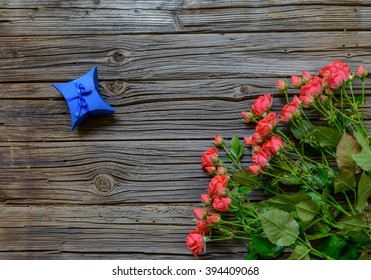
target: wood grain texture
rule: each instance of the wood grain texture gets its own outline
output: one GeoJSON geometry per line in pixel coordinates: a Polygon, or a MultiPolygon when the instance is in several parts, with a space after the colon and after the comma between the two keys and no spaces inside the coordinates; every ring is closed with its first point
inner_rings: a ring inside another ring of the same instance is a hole
{"type": "Polygon", "coordinates": [[[1,39],[0,62],[0,82],[65,81],[80,76],[94,66],[98,64],[100,80],[156,80],[259,77],[276,77],[291,76],[293,72],[300,72],[304,69],[314,73],[318,71],[320,67],[318,61],[323,65],[335,59],[345,59],[353,68],[364,62],[366,67],[370,68],[371,32],[335,32],[326,36],[326,41],[321,33],[281,33],[235,34],[218,35],[214,34],[188,34],[155,36],[151,35],[94,36],[50,37],[6,37],[1,39]]]}
{"type": "MultiPolygon", "coordinates": [[[[70,1],[48,0],[12,1],[0,0],[0,259],[193,259],[184,242],[188,231],[194,229],[193,207],[201,206],[200,194],[206,191],[210,179],[200,167],[200,158],[203,151],[212,145],[211,140],[215,134],[221,134],[228,140],[235,134],[241,137],[252,133],[253,127],[240,122],[241,111],[247,109],[258,95],[267,92],[275,94],[274,110],[279,110],[284,100],[275,90],[276,78],[287,78],[305,69],[315,74],[323,64],[342,58],[355,69],[361,62],[371,70],[371,2],[366,0],[279,0],[246,1],[242,0],[128,0],[82,0],[70,1]],[[88,118],[78,129],[71,131],[69,113],[64,98],[49,84],[69,81],[87,72],[94,64],[98,66],[101,94],[118,111],[114,115],[88,118]]],[[[244,243],[212,243],[199,259],[242,259],[246,252],[244,243]]],[[[254,191],[251,200],[260,200],[264,194],[254,191]]],[[[247,166],[251,160],[248,151],[242,163],[247,166]]],[[[367,81],[367,94],[371,89],[371,83],[367,81]]],[[[371,107],[369,103],[365,109],[370,115],[371,107]]],[[[360,89],[359,82],[354,86],[357,93],[360,89]]]]}
{"type": "Polygon", "coordinates": [[[371,6],[364,1],[327,2],[323,1],[171,1],[111,1],[62,1],[31,1],[27,4],[15,2],[17,3],[0,3],[0,36],[57,35],[96,34],[163,33],[186,32],[246,32],[308,30],[370,30],[370,22],[371,6]]]}
{"type": "MultiPolygon", "coordinates": [[[[148,206],[139,205],[121,206],[93,206],[89,207],[73,206],[69,207],[59,206],[50,206],[44,207],[34,206],[0,207],[0,240],[1,244],[0,253],[0,259],[57,259],[61,258],[78,259],[106,258],[113,259],[169,259],[181,256],[183,260],[192,258],[189,253],[184,241],[189,229],[194,227],[192,217],[192,208],[187,205],[168,205],[155,204],[148,206]]],[[[208,256],[200,258],[216,258],[220,257],[232,259],[241,259],[245,253],[245,248],[237,243],[228,242],[228,249],[217,243],[209,250],[208,256]]]]}

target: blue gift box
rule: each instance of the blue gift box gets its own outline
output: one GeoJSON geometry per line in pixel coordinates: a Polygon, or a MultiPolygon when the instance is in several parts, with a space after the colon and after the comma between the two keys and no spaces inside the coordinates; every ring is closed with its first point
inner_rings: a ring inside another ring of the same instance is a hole
{"type": "Polygon", "coordinates": [[[90,115],[111,114],[115,112],[115,111],[101,96],[99,92],[99,88],[97,68],[95,65],[88,73],[77,79],[67,83],[59,84],[52,84],[64,97],[69,107],[70,112],[71,116],[72,128],[73,130],[75,128],[90,115]]]}

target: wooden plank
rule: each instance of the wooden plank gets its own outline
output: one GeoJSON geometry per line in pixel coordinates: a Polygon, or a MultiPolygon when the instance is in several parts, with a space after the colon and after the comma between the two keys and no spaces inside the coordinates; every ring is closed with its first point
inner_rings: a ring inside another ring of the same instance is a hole
{"type": "Polygon", "coordinates": [[[71,1],[49,0],[39,0],[17,1],[0,0],[0,8],[34,8],[38,7],[59,8],[93,8],[116,9],[158,9],[170,10],[193,9],[202,9],[234,7],[254,7],[277,6],[304,5],[330,5],[335,6],[341,4],[341,5],[360,6],[370,6],[370,2],[367,0],[342,0],[340,4],[338,0],[263,0],[257,1],[235,0],[177,0],[173,1],[159,0],[106,0],[102,1],[98,0],[77,0],[71,1]]]}
{"type": "Polygon", "coordinates": [[[199,203],[201,193],[206,191],[210,179],[201,168],[200,164],[202,152],[212,145],[211,141],[199,141],[137,141],[123,142],[119,141],[111,142],[100,141],[94,142],[85,141],[77,142],[69,142],[10,144],[0,144],[0,176],[3,186],[0,191],[0,202],[10,204],[103,204],[118,203],[183,202],[199,203]]]}
{"type": "MultiPolygon", "coordinates": [[[[279,112],[283,103],[283,98],[278,94],[275,87],[276,79],[272,78],[251,78],[244,79],[181,80],[167,81],[127,82],[121,80],[115,81],[101,81],[101,87],[102,93],[106,99],[117,111],[114,115],[89,117],[77,130],[71,131],[69,110],[60,94],[48,84],[40,83],[2,84],[0,88],[0,141],[7,142],[50,141],[76,141],[121,140],[130,141],[177,140],[181,141],[188,140],[211,139],[215,134],[220,133],[226,137],[230,137],[234,134],[241,136],[251,133],[253,126],[246,126],[241,121],[241,111],[246,110],[251,106],[255,96],[268,92],[276,95],[273,110],[279,112]]],[[[360,82],[355,82],[355,92],[360,94],[360,82]]],[[[367,86],[366,93],[371,91],[371,81],[367,80],[367,86]]]]}
{"type": "Polygon", "coordinates": [[[312,72],[317,72],[320,66],[333,60],[343,59],[353,66],[363,63],[371,70],[371,55],[367,50],[371,48],[371,32],[343,32],[309,33],[284,33],[234,34],[221,35],[213,34],[185,34],[156,36],[148,35],[142,35],[63,37],[5,37],[1,39],[0,64],[0,82],[33,82],[52,81],[56,82],[70,80],[86,72],[94,65],[98,65],[100,78],[104,80],[162,80],[185,79],[265,77],[277,77],[288,76],[303,69],[312,72]]]}
{"type": "MultiPolygon", "coordinates": [[[[131,205],[129,206],[73,206],[69,207],[61,206],[30,206],[14,207],[4,206],[0,207],[0,259],[16,259],[20,258],[33,259],[79,259],[83,258],[118,259],[163,259],[176,258],[189,259],[193,258],[185,243],[185,238],[189,231],[194,228],[192,206],[186,205],[161,205],[139,206],[131,205]]],[[[228,247],[223,244],[216,243],[208,249],[207,255],[199,258],[224,258],[241,259],[246,251],[243,244],[235,242],[227,243],[228,247]]]]}
{"type": "Polygon", "coordinates": [[[111,34],[134,33],[152,33],[162,32],[169,33],[177,31],[173,16],[169,11],[134,9],[127,10],[109,9],[90,9],[62,8],[58,9],[42,8],[34,9],[0,9],[0,36],[11,36],[48,35],[87,34],[111,34]]]}
{"type": "Polygon", "coordinates": [[[183,2],[191,2],[190,4],[195,1],[182,1],[176,0],[174,1],[156,0],[87,0],[62,1],[58,0],[39,0],[17,1],[0,0],[0,7],[5,9],[24,8],[58,8],[69,9],[78,8],[101,9],[133,10],[133,9],[156,10],[170,10],[181,9],[183,5],[183,2]]]}
{"type": "Polygon", "coordinates": [[[191,10],[185,10],[177,13],[182,30],[186,31],[209,32],[221,32],[278,31],[303,31],[308,30],[312,31],[331,30],[370,30],[371,26],[371,7],[363,7],[340,5],[319,6],[317,5],[286,5],[284,6],[271,6],[255,8],[248,7],[244,8],[234,8],[191,10]]]}
{"type": "Polygon", "coordinates": [[[271,1],[256,5],[257,1],[248,1],[254,4],[243,4],[239,1],[235,3],[228,1],[217,1],[214,7],[214,1],[189,1],[183,4],[177,0],[172,5],[164,1],[156,1],[152,3],[148,1],[141,1],[136,4],[132,1],[125,3],[114,3],[110,1],[102,6],[101,1],[80,1],[71,5],[70,1],[45,3],[45,1],[40,1],[27,4],[0,5],[0,36],[61,35],[144,33],[167,33],[195,31],[200,32],[223,32],[227,31],[240,32],[283,30],[288,31],[313,30],[370,30],[370,24],[371,6],[346,5],[337,3],[327,4],[322,1],[317,5],[310,1],[304,5],[296,1],[289,3],[271,1]],[[28,8],[14,8],[20,6],[28,8]]]}

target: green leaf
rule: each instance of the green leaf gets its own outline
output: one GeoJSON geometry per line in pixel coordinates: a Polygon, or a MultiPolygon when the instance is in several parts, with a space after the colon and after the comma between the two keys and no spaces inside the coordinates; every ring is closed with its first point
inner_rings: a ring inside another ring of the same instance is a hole
{"type": "Polygon", "coordinates": [[[235,183],[242,185],[251,186],[255,186],[258,182],[258,176],[253,174],[251,171],[247,170],[240,170],[233,174],[232,178],[235,183]]]}
{"type": "Polygon", "coordinates": [[[320,207],[318,204],[311,200],[304,200],[306,201],[301,201],[301,202],[295,205],[299,218],[303,220],[304,221],[309,221],[313,219],[318,213],[320,209],[320,207]]]}
{"type": "Polygon", "coordinates": [[[356,178],[354,173],[349,173],[345,171],[340,171],[340,173],[335,177],[334,181],[334,185],[335,193],[343,192],[349,190],[354,190],[356,187],[356,178]]]}
{"type": "Polygon", "coordinates": [[[357,131],[353,131],[353,135],[361,146],[363,150],[364,149],[370,149],[369,144],[369,143],[368,139],[363,136],[362,133],[361,133],[357,131]]]}
{"type": "Polygon", "coordinates": [[[323,148],[333,149],[336,148],[339,142],[342,137],[341,133],[337,130],[333,128],[324,126],[315,126],[313,130],[312,131],[312,136],[314,136],[320,146],[323,148]]]}
{"type": "Polygon", "coordinates": [[[309,137],[308,137],[312,130],[314,126],[313,125],[311,122],[304,120],[303,120],[300,122],[300,126],[296,126],[292,123],[290,123],[290,127],[291,131],[296,139],[301,140],[307,143],[309,143],[309,137]]]}
{"type": "Polygon", "coordinates": [[[264,233],[265,233],[271,243],[280,246],[290,246],[295,242],[298,237],[299,233],[299,224],[295,220],[289,213],[282,210],[276,209],[271,209],[259,215],[264,233]]]}
{"type": "Polygon", "coordinates": [[[341,254],[342,250],[346,247],[347,243],[344,238],[339,235],[335,234],[334,234],[318,245],[317,250],[334,259],[339,259],[341,254]]]}
{"type": "Polygon", "coordinates": [[[358,244],[363,245],[371,245],[371,236],[366,232],[368,231],[353,231],[349,232],[345,232],[347,233],[340,232],[338,233],[349,238],[358,244]]]}
{"type": "Polygon", "coordinates": [[[361,176],[360,180],[358,184],[357,200],[355,209],[358,211],[362,212],[368,205],[368,199],[371,195],[371,179],[364,171],[361,176]]]}
{"type": "Polygon", "coordinates": [[[362,148],[362,151],[358,154],[354,154],[353,153],[352,158],[363,170],[367,171],[371,171],[371,152],[368,139],[363,136],[361,132],[355,131],[354,130],[353,135],[356,139],[362,148]]]}
{"type": "Polygon", "coordinates": [[[345,173],[351,174],[357,174],[361,171],[359,167],[357,165],[352,158],[352,155],[360,153],[362,148],[356,140],[355,138],[349,135],[345,132],[344,133],[337,147],[336,152],[336,158],[339,169],[345,173]]]}
{"type": "Polygon", "coordinates": [[[253,236],[252,238],[252,242],[257,252],[262,258],[267,259],[273,259],[280,255],[283,249],[283,247],[272,244],[268,239],[258,236],[253,236]]]}
{"type": "Polygon", "coordinates": [[[291,254],[288,259],[291,260],[310,260],[310,256],[309,255],[310,249],[309,249],[306,247],[301,245],[297,245],[291,254]]]}
{"type": "Polygon", "coordinates": [[[356,186],[356,180],[355,175],[361,171],[360,167],[356,164],[352,157],[355,154],[359,154],[362,148],[355,138],[345,132],[344,133],[337,147],[336,152],[336,158],[340,172],[334,179],[335,193],[341,192],[349,190],[353,190],[356,186]]]}
{"type": "Polygon", "coordinates": [[[353,243],[349,243],[342,251],[341,256],[340,254],[339,260],[356,260],[358,257],[359,246],[358,245],[353,243]]]}
{"type": "Polygon", "coordinates": [[[269,199],[263,201],[257,204],[259,207],[264,208],[269,208],[271,207],[283,210],[289,212],[295,210],[295,205],[305,200],[309,200],[312,198],[307,194],[302,193],[298,193],[293,195],[285,194],[277,195],[269,199]]]}
{"type": "Polygon", "coordinates": [[[257,255],[256,255],[257,253],[255,248],[251,242],[247,242],[246,245],[248,252],[248,253],[244,258],[244,260],[255,260],[257,259],[257,255]]]}
{"type": "Polygon", "coordinates": [[[369,149],[363,149],[361,153],[352,155],[352,158],[358,166],[359,166],[365,171],[371,172],[371,150],[369,149]]]}
{"type": "Polygon", "coordinates": [[[356,215],[349,217],[347,217],[338,222],[338,227],[345,232],[350,231],[361,231],[367,228],[365,217],[363,214],[356,214],[356,215]]]}
{"type": "Polygon", "coordinates": [[[241,146],[238,136],[237,138],[237,134],[236,136],[235,134],[231,141],[230,147],[232,155],[238,160],[241,158],[244,152],[244,148],[242,144],[241,146]]]}
{"type": "Polygon", "coordinates": [[[359,260],[369,260],[369,256],[367,251],[363,251],[358,259],[359,260]]]}
{"type": "Polygon", "coordinates": [[[252,192],[251,188],[247,186],[242,186],[244,187],[239,187],[238,190],[239,193],[243,195],[247,195],[251,193],[252,192]]]}

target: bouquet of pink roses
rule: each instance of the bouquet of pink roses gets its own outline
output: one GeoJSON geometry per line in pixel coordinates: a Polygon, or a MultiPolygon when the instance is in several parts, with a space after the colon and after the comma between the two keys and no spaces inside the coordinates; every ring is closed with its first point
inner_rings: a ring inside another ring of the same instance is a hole
{"type": "Polygon", "coordinates": [[[361,65],[355,73],[343,61],[335,61],[322,68],[318,75],[313,76],[306,71],[300,76],[292,75],[290,85],[282,80],[278,81],[277,88],[286,98],[286,104],[279,113],[270,111],[273,101],[271,94],[266,94],[257,98],[249,111],[241,113],[246,124],[255,124],[255,132],[250,136],[245,136],[243,146],[237,136],[233,137],[228,146],[220,135],[216,135],[214,141],[215,146],[206,150],[202,156],[202,168],[212,177],[207,193],[200,195],[205,207],[194,209],[197,229],[191,230],[186,239],[186,243],[195,256],[206,250],[206,243],[223,240],[238,239],[245,243],[247,248],[246,259],[272,259],[280,257],[283,251],[289,255],[288,259],[368,259],[371,246],[371,213],[368,207],[368,200],[371,195],[371,152],[369,140],[370,136],[364,125],[365,113],[365,81],[368,71],[361,65]],[[263,201],[250,201],[251,193],[257,190],[263,191],[265,196],[263,201]],[[244,155],[251,156],[252,165],[243,168],[241,160],[244,155]],[[359,80],[361,84],[361,93],[356,95],[352,87],[359,80]],[[245,153],[245,147],[249,148],[250,153],[245,153]],[[296,90],[299,94],[293,95],[296,90]]]}

